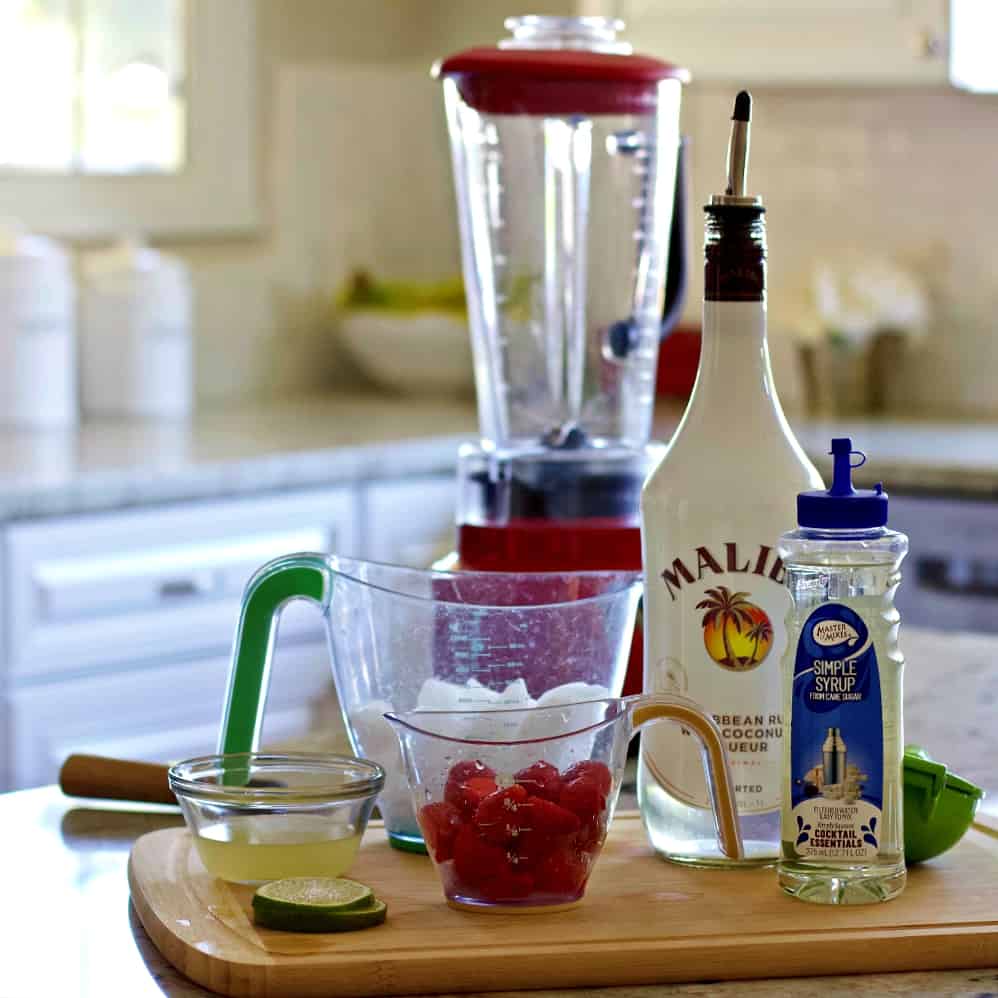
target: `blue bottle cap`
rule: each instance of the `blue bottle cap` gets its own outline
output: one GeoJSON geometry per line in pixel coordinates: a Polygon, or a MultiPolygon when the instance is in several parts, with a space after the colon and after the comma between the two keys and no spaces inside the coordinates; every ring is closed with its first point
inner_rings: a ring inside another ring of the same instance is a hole
{"type": "Polygon", "coordinates": [[[854,449],[850,438],[834,438],[831,447],[834,465],[832,487],[826,491],[819,490],[799,493],[797,499],[797,517],[800,526],[821,529],[860,529],[884,526],[888,519],[888,496],[880,482],[871,490],[856,490],[852,484],[851,471],[865,464],[866,455],[854,449]],[[862,458],[854,465],[851,460],[853,454],[862,458]]]}

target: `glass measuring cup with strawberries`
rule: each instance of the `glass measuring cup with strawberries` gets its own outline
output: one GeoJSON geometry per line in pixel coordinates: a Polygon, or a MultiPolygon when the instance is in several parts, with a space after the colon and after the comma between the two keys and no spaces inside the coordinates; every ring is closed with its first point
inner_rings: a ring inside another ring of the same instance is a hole
{"type": "Polygon", "coordinates": [[[682,697],[658,694],[606,699],[544,708],[485,711],[416,711],[384,715],[398,734],[417,818],[450,906],[485,911],[550,911],[571,906],[580,901],[607,834],[621,784],[630,737],[644,724],[659,721],[679,723],[704,745],[706,769],[722,851],[734,858],[742,853],[725,747],[715,723],[693,702],[682,697]]]}

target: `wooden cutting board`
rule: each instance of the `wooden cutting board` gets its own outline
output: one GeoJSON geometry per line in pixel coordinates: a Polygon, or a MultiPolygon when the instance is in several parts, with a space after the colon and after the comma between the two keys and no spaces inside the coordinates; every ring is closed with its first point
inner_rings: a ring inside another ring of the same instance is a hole
{"type": "Polygon", "coordinates": [[[206,874],[186,829],[165,829],[145,835],[135,843],[128,866],[132,900],[145,929],[166,958],[183,973],[205,987],[227,995],[275,998],[502,990],[998,966],[998,838],[975,828],[952,853],[910,871],[907,890],[896,901],[842,909],[806,904],[781,894],[773,870],[711,871],[685,869],[664,862],[652,854],[636,814],[618,814],[582,904],[572,910],[531,916],[461,912],[447,907],[430,860],[390,849],[381,826],[371,826],[350,876],[372,885],[389,906],[388,922],[374,929],[335,935],[297,935],[256,928],[251,919],[252,888],[226,884],[206,874]]]}

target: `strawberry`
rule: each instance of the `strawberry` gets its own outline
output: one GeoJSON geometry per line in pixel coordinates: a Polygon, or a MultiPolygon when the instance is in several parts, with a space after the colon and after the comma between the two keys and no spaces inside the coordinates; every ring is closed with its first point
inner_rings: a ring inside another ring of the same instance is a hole
{"type": "Polygon", "coordinates": [[[609,796],[612,785],[612,774],[608,767],[603,763],[597,760],[584,760],[575,764],[567,769],[563,775],[563,781],[567,783],[580,777],[587,777],[595,782],[600,793],[605,797],[609,796]]]}
{"type": "Polygon", "coordinates": [[[584,820],[590,818],[598,816],[606,807],[606,802],[595,781],[587,776],[579,776],[563,785],[559,798],[559,805],[571,811],[584,820]]]}
{"type": "Polygon", "coordinates": [[[452,766],[448,774],[447,781],[462,784],[473,778],[482,777],[495,778],[495,772],[479,760],[460,760],[452,766]]]}
{"type": "Polygon", "coordinates": [[[554,803],[538,797],[530,797],[519,809],[521,829],[518,835],[510,844],[518,860],[527,867],[531,867],[555,849],[564,848],[580,830],[580,820],[576,815],[554,803]]]}
{"type": "Polygon", "coordinates": [[[528,798],[527,792],[521,785],[515,784],[507,788],[496,790],[481,800],[473,816],[474,824],[484,839],[498,845],[505,845],[518,836],[525,819],[523,807],[528,798]]]}
{"type": "Polygon", "coordinates": [[[480,887],[488,881],[501,877],[511,875],[511,864],[506,850],[483,839],[471,824],[463,824],[455,837],[453,852],[456,873],[463,883],[472,887],[480,887]]]}
{"type": "Polygon", "coordinates": [[[470,777],[462,783],[449,779],[445,787],[444,800],[454,805],[466,817],[471,818],[483,799],[498,789],[493,776],[481,775],[470,777]]]}
{"type": "Polygon", "coordinates": [[[552,853],[539,863],[535,871],[535,889],[547,893],[576,897],[582,892],[589,875],[589,862],[586,856],[572,849],[563,849],[552,853]]]}
{"type": "Polygon", "coordinates": [[[598,851],[605,837],[605,829],[603,819],[599,816],[592,816],[583,820],[580,828],[574,839],[576,846],[581,850],[588,853],[594,853],[598,851]]]}
{"type": "Polygon", "coordinates": [[[534,879],[529,873],[511,871],[488,881],[482,886],[481,891],[484,898],[493,902],[515,901],[524,899],[532,893],[534,888],[534,879]]]}
{"type": "Polygon", "coordinates": [[[420,826],[429,849],[438,863],[446,862],[452,858],[454,840],[462,823],[462,816],[457,807],[447,801],[440,801],[427,804],[420,809],[418,817],[420,826]]]}
{"type": "Polygon", "coordinates": [[[556,767],[544,761],[538,761],[516,773],[513,778],[533,796],[557,802],[562,782],[560,774],[556,767]]]}
{"type": "Polygon", "coordinates": [[[572,835],[578,831],[580,826],[580,819],[575,813],[557,804],[539,797],[529,797],[523,809],[528,814],[531,830],[553,837],[572,835]]]}

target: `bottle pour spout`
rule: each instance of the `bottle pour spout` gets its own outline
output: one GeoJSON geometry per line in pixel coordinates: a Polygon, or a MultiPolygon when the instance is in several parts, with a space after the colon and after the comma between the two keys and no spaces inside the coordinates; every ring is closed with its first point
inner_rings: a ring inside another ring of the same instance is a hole
{"type": "Polygon", "coordinates": [[[752,97],[748,91],[744,90],[736,95],[731,121],[731,128],[727,152],[727,177],[724,193],[711,195],[710,206],[720,206],[762,208],[761,198],[747,194],[747,178],[750,148],[752,97]]]}
{"type": "Polygon", "coordinates": [[[751,96],[748,91],[742,91],[736,96],[727,156],[727,182],[725,194],[731,196],[744,197],[746,192],[751,120],[751,96]]]}

